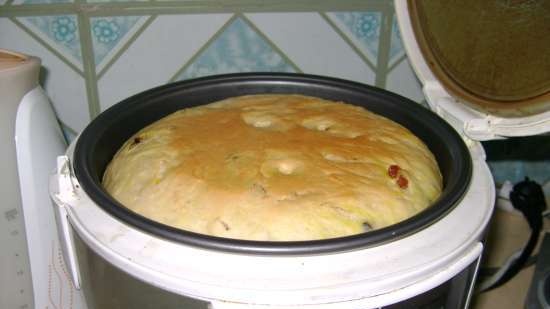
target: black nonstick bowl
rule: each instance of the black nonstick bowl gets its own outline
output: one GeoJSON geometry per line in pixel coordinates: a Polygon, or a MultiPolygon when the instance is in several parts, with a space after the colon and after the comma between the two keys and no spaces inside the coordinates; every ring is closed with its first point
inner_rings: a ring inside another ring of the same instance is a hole
{"type": "Polygon", "coordinates": [[[98,207],[131,226],[156,236],[186,245],[197,246],[208,249],[247,254],[304,255],[337,252],[370,247],[397,240],[426,227],[443,217],[457,205],[469,186],[472,170],[471,158],[468,150],[461,138],[455,130],[435,114],[416,103],[393,93],[359,83],[338,79],[311,75],[274,73],[245,73],[213,76],[174,83],[145,91],[122,101],[103,112],[88,125],[77,139],[73,156],[73,167],[75,175],[82,188],[98,207]],[[406,220],[390,226],[356,235],[322,240],[277,242],[240,240],[210,236],[182,230],[153,221],[130,210],[113,199],[102,187],[101,180],[107,165],[124,142],[140,129],[161,118],[180,109],[209,103],[230,97],[251,94],[271,94],[301,94],[358,105],[389,118],[406,127],[425,142],[436,158],[444,180],[444,188],[440,198],[425,210],[406,220]]]}

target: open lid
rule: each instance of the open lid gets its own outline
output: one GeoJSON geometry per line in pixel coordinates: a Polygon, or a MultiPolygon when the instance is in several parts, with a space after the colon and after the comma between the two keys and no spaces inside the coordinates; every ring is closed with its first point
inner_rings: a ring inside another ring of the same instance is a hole
{"type": "Polygon", "coordinates": [[[423,84],[424,92],[431,107],[467,136],[476,140],[486,140],[511,136],[523,136],[543,133],[550,131],[550,53],[550,1],[479,1],[475,0],[455,1],[411,1],[395,0],[395,6],[401,33],[408,56],[417,75],[423,84]]]}

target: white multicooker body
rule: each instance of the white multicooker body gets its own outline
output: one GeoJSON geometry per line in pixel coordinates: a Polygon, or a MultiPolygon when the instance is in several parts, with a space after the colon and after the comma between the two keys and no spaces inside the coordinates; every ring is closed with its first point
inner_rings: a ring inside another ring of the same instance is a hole
{"type": "MultiPolygon", "coordinates": [[[[493,182],[479,145],[474,143],[472,150],[474,161],[474,175],[470,188],[459,205],[448,215],[434,224],[405,238],[372,248],[339,253],[308,256],[263,256],[226,253],[186,246],[152,236],[120,222],[95,205],[82,189],[78,187],[78,182],[70,172],[71,146],[66,155],[58,158],[58,172],[53,176],[50,190],[58,205],[61,216],[61,227],[70,224],[88,246],[107,261],[144,281],[172,292],[209,301],[216,308],[229,308],[258,304],[252,307],[281,308],[291,306],[299,306],[315,308],[376,308],[404,300],[429,290],[450,279],[472,263],[477,263],[483,247],[480,241],[491,214],[494,197],[493,182]]],[[[67,246],[68,265],[77,265],[75,252],[67,246]]],[[[70,270],[76,286],[80,286],[79,270],[75,268],[70,270]]],[[[73,236],[69,229],[61,232],[67,243],[71,244],[73,236]]]]}

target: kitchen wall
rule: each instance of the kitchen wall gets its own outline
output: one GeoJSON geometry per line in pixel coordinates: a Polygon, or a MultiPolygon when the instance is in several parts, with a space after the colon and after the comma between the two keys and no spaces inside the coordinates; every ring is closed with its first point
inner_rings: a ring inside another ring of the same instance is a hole
{"type": "MultiPolygon", "coordinates": [[[[99,113],[124,98],[152,87],[189,78],[229,72],[268,71],[300,72],[333,76],[357,81],[391,90],[420,103],[425,103],[419,83],[413,73],[404,51],[395,18],[392,2],[384,0],[274,0],[176,1],[34,0],[0,0],[0,47],[38,56],[43,62],[42,84],[49,95],[67,138],[72,139],[99,113]]],[[[516,158],[511,163],[495,162],[497,182],[509,179],[516,181],[522,178],[532,165],[516,158]]],[[[544,161],[532,169],[538,180],[549,181],[548,161],[544,161]]]]}

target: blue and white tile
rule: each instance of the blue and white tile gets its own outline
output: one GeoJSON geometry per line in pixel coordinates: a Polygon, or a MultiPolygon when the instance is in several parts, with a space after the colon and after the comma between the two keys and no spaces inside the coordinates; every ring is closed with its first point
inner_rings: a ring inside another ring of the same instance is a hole
{"type": "Polygon", "coordinates": [[[30,16],[16,18],[24,25],[62,55],[70,62],[81,69],[82,69],[82,60],[81,47],[79,35],[77,17],[74,15],[57,15],[55,16],[30,16]]]}
{"type": "Polygon", "coordinates": [[[390,46],[389,57],[389,66],[392,66],[397,60],[401,59],[401,57],[405,55],[405,51],[399,29],[396,16],[393,16],[392,26],[390,46]]]}
{"type": "Polygon", "coordinates": [[[90,19],[91,32],[94,56],[94,60],[97,72],[101,71],[109,61],[132,36],[146,21],[149,16],[114,16],[110,17],[94,17],[90,19]]]}
{"type": "Polygon", "coordinates": [[[274,44],[302,71],[306,73],[324,75],[353,80],[369,84],[374,84],[375,74],[363,60],[329,24],[319,13],[252,13],[245,16],[274,44]]]}
{"type": "Polygon", "coordinates": [[[336,12],[327,14],[333,23],[335,23],[338,27],[365,55],[374,65],[376,65],[380,38],[381,12],[336,12]]]}
{"type": "Polygon", "coordinates": [[[283,57],[259,34],[241,18],[236,18],[195,60],[178,78],[179,80],[217,74],[241,72],[296,72],[291,64],[287,63],[283,57]]]}
{"type": "Polygon", "coordinates": [[[42,45],[7,18],[0,18],[0,46],[6,46],[13,50],[38,57],[42,59],[43,74],[45,78],[43,86],[54,106],[56,112],[61,121],[65,123],[75,131],[79,132],[90,120],[87,101],[85,82],[82,76],[78,74],[42,45]]]}
{"type": "Polygon", "coordinates": [[[191,15],[163,15],[156,18],[140,35],[123,54],[105,73],[98,82],[100,105],[102,110],[125,98],[153,87],[164,84],[169,81],[188,60],[192,58],[229,19],[232,14],[193,14],[191,15]]]}
{"type": "Polygon", "coordinates": [[[388,73],[386,80],[386,89],[401,95],[419,103],[425,99],[423,93],[421,84],[414,73],[407,58],[405,60],[396,65],[394,69],[388,73]]]}

